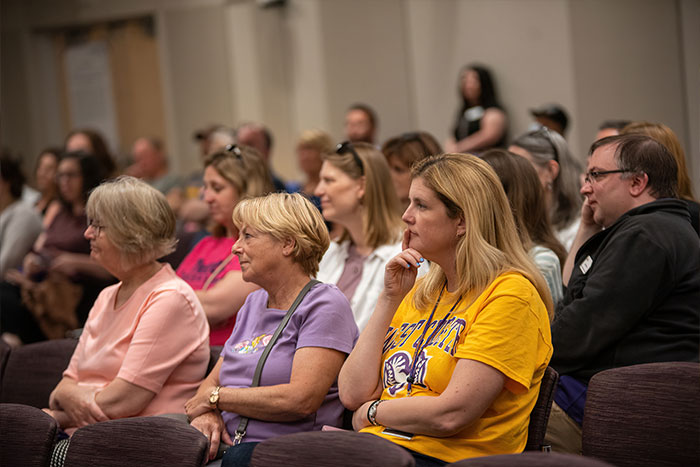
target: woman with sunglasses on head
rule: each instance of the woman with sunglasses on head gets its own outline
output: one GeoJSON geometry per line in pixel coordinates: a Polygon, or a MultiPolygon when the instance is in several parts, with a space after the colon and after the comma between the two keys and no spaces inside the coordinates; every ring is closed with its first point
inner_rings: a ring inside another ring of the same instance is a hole
{"type": "Polygon", "coordinates": [[[453,136],[444,145],[448,152],[470,153],[477,153],[493,147],[501,147],[505,145],[508,125],[507,117],[498,100],[494,83],[490,71],[484,66],[474,64],[464,67],[460,73],[459,84],[459,92],[462,102],[453,131],[453,136]]]}
{"type": "Polygon", "coordinates": [[[10,270],[5,278],[8,282],[2,284],[0,326],[3,332],[16,335],[24,344],[49,338],[63,338],[66,331],[82,326],[92,305],[100,290],[113,281],[112,276],[91,258],[89,243],[83,236],[86,224],[85,208],[89,192],[101,182],[103,172],[96,157],[85,152],[70,152],[63,154],[58,164],[56,176],[59,198],[49,205],[44,218],[45,231],[36,239],[32,251],[24,257],[21,270],[10,270]]]}
{"type": "Polygon", "coordinates": [[[211,328],[210,345],[217,346],[223,345],[231,334],[235,321],[235,316],[247,297],[257,286],[243,280],[238,259],[231,251],[238,237],[238,230],[232,220],[233,210],[242,198],[260,196],[273,190],[272,182],[259,154],[255,149],[247,146],[229,145],[226,150],[211,154],[205,160],[203,199],[208,205],[211,219],[214,224],[211,229],[213,235],[202,238],[177,268],[177,274],[187,282],[195,291],[204,309],[211,328]]]}
{"type": "Polygon", "coordinates": [[[323,217],[342,229],[342,233],[332,241],[320,264],[317,278],[323,282],[336,284],[349,300],[358,326],[361,330],[368,321],[382,287],[382,272],[387,262],[400,251],[401,222],[398,201],[392,185],[388,181],[390,177],[388,165],[382,153],[367,143],[346,143],[339,144],[335,153],[325,155],[315,196],[320,197],[323,217]]]}
{"type": "Polygon", "coordinates": [[[382,151],[387,160],[389,166],[393,184],[403,211],[409,206],[409,191],[411,180],[410,169],[413,164],[425,157],[442,153],[442,149],[437,141],[430,133],[419,131],[417,132],[410,132],[391,138],[384,143],[382,147],[382,151]]]}
{"type": "Polygon", "coordinates": [[[384,276],[385,285],[370,320],[339,374],[340,397],[345,407],[354,410],[353,425],[356,430],[374,434],[408,449],[416,459],[416,466],[436,466],[471,457],[520,452],[526,445],[529,415],[536,402],[540,384],[552,352],[549,317],[553,308],[547,285],[520,242],[508,201],[498,178],[489,165],[472,155],[446,154],[423,159],[412,168],[411,204],[402,217],[407,226],[403,239],[403,251],[388,262],[384,276]],[[415,280],[426,259],[432,262],[429,273],[415,280]]]}
{"type": "Polygon", "coordinates": [[[549,213],[551,224],[559,241],[568,251],[571,247],[580,223],[580,213],[583,200],[580,191],[580,177],[582,170],[580,162],[573,157],[564,138],[556,132],[551,131],[544,126],[536,130],[524,134],[513,141],[508,150],[528,160],[536,170],[545,192],[545,199],[549,213]]]}

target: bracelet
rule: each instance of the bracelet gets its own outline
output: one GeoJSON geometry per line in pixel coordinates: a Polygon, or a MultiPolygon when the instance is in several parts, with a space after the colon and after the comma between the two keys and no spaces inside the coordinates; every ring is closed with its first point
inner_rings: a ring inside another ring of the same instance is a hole
{"type": "Polygon", "coordinates": [[[384,400],[378,399],[371,403],[369,407],[368,408],[367,414],[367,418],[370,423],[375,426],[379,425],[376,421],[377,409],[379,404],[383,402],[384,402],[384,400]]]}

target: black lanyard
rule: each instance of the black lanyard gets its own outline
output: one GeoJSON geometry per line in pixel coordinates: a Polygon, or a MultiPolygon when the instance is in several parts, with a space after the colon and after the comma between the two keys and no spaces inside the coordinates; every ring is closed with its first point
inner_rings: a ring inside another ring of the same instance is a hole
{"type": "Polygon", "coordinates": [[[446,288],[446,282],[442,288],[432,311],[421,336],[416,342],[416,349],[414,352],[413,360],[410,373],[407,378],[408,388],[407,386],[408,395],[410,395],[412,389],[412,385],[415,381],[415,374],[418,357],[427,346],[427,345],[441,329],[450,317],[455,308],[460,302],[462,298],[461,295],[459,298],[454,304],[447,314],[436,327],[429,337],[425,342],[423,340],[432,321],[435,312],[439,304],[444,291],[446,288]]]}

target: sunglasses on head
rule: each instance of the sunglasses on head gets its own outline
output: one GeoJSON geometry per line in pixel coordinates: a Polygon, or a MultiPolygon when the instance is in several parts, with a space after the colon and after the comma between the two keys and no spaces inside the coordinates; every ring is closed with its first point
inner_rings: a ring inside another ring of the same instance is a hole
{"type": "Polygon", "coordinates": [[[336,154],[342,155],[349,153],[352,155],[355,162],[360,169],[361,176],[365,174],[364,167],[362,160],[357,153],[353,145],[349,140],[344,142],[340,143],[336,146],[336,154]]]}

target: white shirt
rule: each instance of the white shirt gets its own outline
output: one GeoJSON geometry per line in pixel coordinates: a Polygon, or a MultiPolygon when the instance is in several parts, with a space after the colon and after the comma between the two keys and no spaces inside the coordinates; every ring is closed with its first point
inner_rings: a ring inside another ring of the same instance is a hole
{"type": "MultiPolygon", "coordinates": [[[[350,303],[356,323],[360,331],[364,328],[375,308],[378,297],[384,286],[384,275],[385,267],[389,260],[401,252],[402,242],[399,242],[378,247],[367,256],[363,263],[362,276],[350,303]]],[[[327,251],[320,262],[317,279],[325,283],[336,284],[343,272],[350,245],[350,239],[340,243],[332,241],[327,251]]],[[[421,267],[419,271],[425,268],[421,267]]]]}

